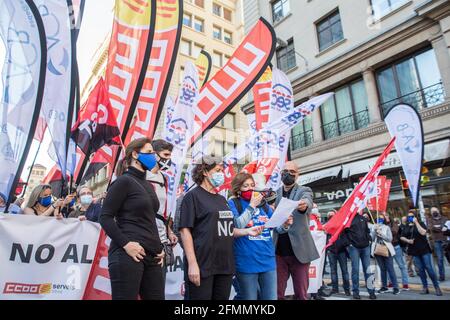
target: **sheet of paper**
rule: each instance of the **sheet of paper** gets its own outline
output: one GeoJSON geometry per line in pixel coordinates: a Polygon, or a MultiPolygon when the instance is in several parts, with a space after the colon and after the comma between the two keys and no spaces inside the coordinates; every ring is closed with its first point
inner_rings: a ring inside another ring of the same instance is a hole
{"type": "Polygon", "coordinates": [[[299,202],[298,200],[296,201],[290,200],[286,198],[282,198],[280,202],[276,208],[271,218],[266,222],[265,227],[268,228],[275,228],[282,225],[288,218],[291,213],[297,208],[299,202]]]}

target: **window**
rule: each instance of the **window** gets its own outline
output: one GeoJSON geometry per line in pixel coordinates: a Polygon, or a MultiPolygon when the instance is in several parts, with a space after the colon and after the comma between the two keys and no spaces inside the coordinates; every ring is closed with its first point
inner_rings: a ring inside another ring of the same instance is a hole
{"type": "Polygon", "coordinates": [[[222,7],[219,5],[215,3],[213,3],[213,14],[219,16],[221,16],[222,7]]]}
{"type": "Polygon", "coordinates": [[[224,156],[223,151],[223,141],[217,140],[215,140],[214,147],[214,156],[224,156]]]}
{"type": "Polygon", "coordinates": [[[222,55],[221,53],[214,51],[213,50],[213,54],[212,61],[213,59],[213,64],[218,67],[222,67],[223,64],[222,55]]]}
{"type": "Polygon", "coordinates": [[[377,20],[381,18],[392,11],[398,8],[402,5],[408,1],[404,0],[371,0],[372,10],[373,17],[377,20]]]}
{"type": "Polygon", "coordinates": [[[365,89],[364,80],[358,80],[335,90],[335,95],[324,103],[320,108],[321,112],[322,124],[324,138],[328,139],[365,127],[369,124],[368,106],[367,97],[365,89]]]}
{"type": "Polygon", "coordinates": [[[229,113],[222,118],[222,119],[220,123],[222,127],[226,128],[227,129],[235,129],[235,114],[229,113]]]}
{"type": "Polygon", "coordinates": [[[228,61],[231,57],[227,55],[225,55],[223,60],[223,64],[226,65],[228,61]]]}
{"type": "Polygon", "coordinates": [[[224,30],[224,42],[225,42],[231,45],[232,43],[232,33],[228,31],[224,30]]]}
{"type": "Polygon", "coordinates": [[[275,23],[279,21],[286,16],[287,16],[290,11],[290,9],[289,0],[277,0],[272,3],[272,10],[273,22],[275,23]]]}
{"type": "Polygon", "coordinates": [[[319,50],[322,51],[337,42],[343,39],[343,33],[339,11],[336,10],[325,18],[318,22],[316,25],[319,43],[319,50]]]}
{"type": "Polygon", "coordinates": [[[187,13],[184,13],[183,16],[183,25],[190,27],[192,27],[192,15],[187,13]]]}
{"type": "Polygon", "coordinates": [[[191,42],[183,39],[181,41],[180,47],[180,51],[182,54],[189,55],[190,57],[191,53],[191,42]]]}
{"type": "Polygon", "coordinates": [[[180,68],[179,77],[179,85],[181,85],[183,81],[184,77],[184,67],[182,67],[180,68]]]}
{"type": "Polygon", "coordinates": [[[291,138],[291,149],[294,150],[298,149],[303,148],[312,144],[313,142],[312,119],[312,117],[307,117],[298,125],[292,129],[291,138]]]}
{"type": "Polygon", "coordinates": [[[232,11],[228,9],[224,8],[223,11],[224,19],[225,19],[231,22],[232,20],[232,11]]]}
{"type": "Polygon", "coordinates": [[[377,78],[378,88],[382,110],[384,114],[394,105],[400,102],[408,103],[416,108],[417,110],[443,103],[445,97],[441,81],[441,76],[438,67],[434,51],[432,48],[425,51],[421,51],[409,57],[391,65],[377,72],[377,78]]]}
{"type": "Polygon", "coordinates": [[[277,62],[277,67],[283,71],[286,71],[296,66],[295,51],[293,40],[293,38],[292,38],[287,41],[287,46],[278,48],[276,52],[277,62]]]}
{"type": "Polygon", "coordinates": [[[194,22],[194,29],[199,32],[204,32],[204,22],[203,20],[198,18],[199,17],[195,17],[194,22]]]}
{"type": "Polygon", "coordinates": [[[214,26],[213,27],[213,38],[215,39],[222,40],[222,31],[220,27],[214,26]]]}
{"type": "Polygon", "coordinates": [[[204,48],[203,46],[196,43],[194,44],[193,53],[193,57],[196,58],[200,55],[201,50],[205,49],[204,48]]]}
{"type": "Polygon", "coordinates": [[[204,0],[195,0],[195,4],[200,7],[203,8],[204,8],[204,0]]]}

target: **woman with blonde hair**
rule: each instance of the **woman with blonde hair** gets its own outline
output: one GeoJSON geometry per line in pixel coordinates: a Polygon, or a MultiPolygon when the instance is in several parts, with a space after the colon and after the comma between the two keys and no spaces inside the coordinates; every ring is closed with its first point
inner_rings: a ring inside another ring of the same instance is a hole
{"type": "Polygon", "coordinates": [[[63,206],[64,202],[61,198],[55,202],[52,201],[52,189],[50,185],[46,184],[42,184],[35,187],[32,191],[29,197],[24,210],[24,214],[40,216],[51,216],[60,217],[60,207],[63,206]]]}

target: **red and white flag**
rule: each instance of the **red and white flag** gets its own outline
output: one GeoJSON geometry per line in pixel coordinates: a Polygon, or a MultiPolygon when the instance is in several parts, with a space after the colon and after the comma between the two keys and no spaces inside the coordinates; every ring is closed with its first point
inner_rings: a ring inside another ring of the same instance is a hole
{"type": "Polygon", "coordinates": [[[395,137],[394,137],[387,146],[383,152],[379,157],[371,169],[355,188],[338,212],[324,226],[325,231],[332,236],[328,242],[327,247],[331,246],[337,239],[343,230],[350,227],[353,219],[357,213],[365,208],[368,200],[370,199],[373,188],[376,184],[376,180],[383,164],[394,145],[395,137]]]}
{"type": "Polygon", "coordinates": [[[272,86],[272,71],[269,65],[263,74],[253,88],[254,103],[255,107],[256,130],[261,130],[268,121],[269,119],[270,102],[272,86]]]}

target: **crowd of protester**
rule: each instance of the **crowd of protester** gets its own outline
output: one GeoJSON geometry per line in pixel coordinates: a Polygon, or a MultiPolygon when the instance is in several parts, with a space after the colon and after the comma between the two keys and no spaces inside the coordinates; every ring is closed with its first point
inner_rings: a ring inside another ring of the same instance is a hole
{"type": "MultiPolygon", "coordinates": [[[[179,241],[184,250],[185,300],[227,300],[233,287],[236,293],[235,299],[250,300],[268,300],[285,299],[288,279],[292,279],[295,300],[319,299],[339,292],[339,268],[344,295],[360,300],[360,264],[370,299],[376,299],[376,294],[390,292],[395,295],[409,289],[409,280],[416,272],[422,283],[422,294],[429,294],[429,279],[437,296],[443,295],[438,282],[445,280],[445,256],[449,263],[450,222],[433,206],[428,220],[423,222],[413,209],[400,218],[391,218],[387,212],[361,212],[354,217],[351,224],[327,250],[325,259],[330,267],[331,291],[327,292],[324,284],[317,293],[308,294],[310,263],[320,257],[310,231],[325,232],[322,224],[338,213],[334,210],[329,212],[323,222],[318,207],[314,202],[311,188],[297,184],[300,172],[295,162],[287,161],[281,171],[282,185],[276,192],[262,192],[257,188],[254,177],[247,173],[238,173],[232,181],[229,200],[216,191],[225,181],[221,158],[206,156],[193,168],[192,175],[195,186],[178,199],[175,218],[167,215],[168,179],[165,171],[170,168],[173,145],[163,140],[141,138],[133,141],[126,147],[124,159],[120,162],[117,177],[106,192],[96,197],[87,185],[79,186],[76,191],[62,198],[54,198],[51,185],[42,184],[34,188],[27,199],[17,198],[9,206],[8,213],[52,217],[58,219],[71,218],[99,223],[112,240],[109,251],[109,269],[113,299],[164,299],[166,271],[174,262],[173,248],[179,241]],[[283,197],[299,202],[297,207],[283,225],[271,230],[264,227],[283,197]],[[381,288],[376,290],[373,280],[376,271],[373,260],[380,271],[381,288]],[[401,287],[397,278],[395,263],[400,271],[401,287]],[[433,264],[433,251],[436,257],[438,273],[433,264]]],[[[6,197],[0,193],[0,212],[5,211],[6,197]]]]}

